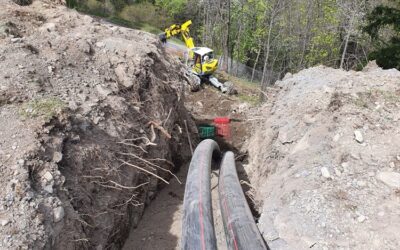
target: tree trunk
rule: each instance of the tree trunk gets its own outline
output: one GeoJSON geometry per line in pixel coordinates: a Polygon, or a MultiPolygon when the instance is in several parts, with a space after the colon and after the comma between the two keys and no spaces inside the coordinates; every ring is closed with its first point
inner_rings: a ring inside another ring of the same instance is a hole
{"type": "Polygon", "coordinates": [[[346,35],[344,49],[342,55],[340,66],[340,69],[343,69],[345,59],[347,51],[349,41],[352,31],[353,27],[353,23],[354,17],[355,14],[353,13],[351,18],[350,21],[348,30],[346,35]]]}

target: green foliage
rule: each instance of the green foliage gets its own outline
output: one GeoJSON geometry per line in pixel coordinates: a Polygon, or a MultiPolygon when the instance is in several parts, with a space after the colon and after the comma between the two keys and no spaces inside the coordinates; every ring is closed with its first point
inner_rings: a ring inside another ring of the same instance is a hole
{"type": "Polygon", "coordinates": [[[66,0],[66,4],[68,8],[74,8],[78,7],[78,3],[77,0],[66,0]]]}
{"type": "Polygon", "coordinates": [[[188,1],[186,0],[155,0],[156,6],[157,6],[163,9],[172,17],[173,17],[183,12],[184,8],[185,8],[188,1]]]}
{"type": "Polygon", "coordinates": [[[376,60],[378,65],[386,69],[391,68],[396,68],[400,70],[400,9],[381,5],[378,6],[367,16],[368,24],[364,29],[364,30],[372,39],[375,43],[377,48],[369,55],[371,59],[376,60]],[[382,36],[380,31],[384,31],[385,34],[389,33],[393,36],[388,39],[382,36]],[[388,31],[389,28],[392,32],[388,31]]]}

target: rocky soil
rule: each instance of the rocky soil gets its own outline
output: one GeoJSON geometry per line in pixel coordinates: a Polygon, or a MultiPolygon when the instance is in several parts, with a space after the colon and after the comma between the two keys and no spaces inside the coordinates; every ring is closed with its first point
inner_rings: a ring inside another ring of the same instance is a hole
{"type": "Polygon", "coordinates": [[[142,32],[114,26],[77,13],[51,1],[34,1],[32,5],[21,7],[8,0],[0,0],[0,174],[0,198],[0,249],[119,249],[128,235],[130,228],[138,223],[145,206],[153,198],[159,187],[168,183],[182,163],[191,158],[184,123],[188,123],[189,133],[197,133],[194,124],[183,105],[186,82],[179,72],[182,67],[179,62],[165,54],[155,36],[142,32]]]}
{"type": "Polygon", "coordinates": [[[362,72],[347,72],[320,66],[302,71],[294,75],[288,74],[283,81],[277,82],[278,92],[270,92],[271,97],[265,105],[253,113],[257,121],[254,125],[255,132],[248,144],[250,161],[244,168],[249,172],[261,213],[259,224],[260,230],[272,249],[400,249],[400,211],[400,72],[396,70],[382,70],[372,63],[362,72]]]}

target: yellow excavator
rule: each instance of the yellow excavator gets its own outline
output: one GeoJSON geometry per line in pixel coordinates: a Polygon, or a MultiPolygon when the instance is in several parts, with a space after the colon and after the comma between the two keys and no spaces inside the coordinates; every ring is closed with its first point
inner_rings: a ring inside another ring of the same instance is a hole
{"type": "Polygon", "coordinates": [[[214,52],[212,49],[205,47],[195,47],[193,38],[190,35],[190,26],[192,25],[192,21],[190,20],[182,24],[183,25],[175,24],[172,25],[168,28],[166,28],[164,33],[160,34],[160,39],[164,44],[169,39],[175,36],[181,35],[182,40],[184,41],[188,50],[188,57],[186,61],[190,69],[191,73],[196,76],[196,84],[199,85],[205,82],[210,83],[214,86],[219,89],[224,93],[235,94],[236,90],[233,89],[233,84],[228,82],[224,83],[219,82],[217,78],[213,76],[214,72],[218,69],[218,60],[214,58],[214,52]]]}

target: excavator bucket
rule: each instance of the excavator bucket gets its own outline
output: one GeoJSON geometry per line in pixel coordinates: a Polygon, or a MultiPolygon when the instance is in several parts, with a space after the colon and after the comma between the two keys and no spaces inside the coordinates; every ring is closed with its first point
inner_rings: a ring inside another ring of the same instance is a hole
{"type": "Polygon", "coordinates": [[[162,43],[165,44],[167,41],[167,37],[166,33],[161,33],[160,35],[159,33],[159,38],[162,43]]]}

